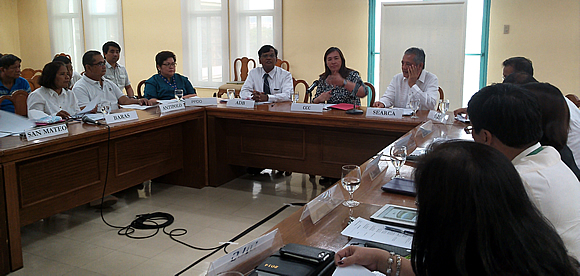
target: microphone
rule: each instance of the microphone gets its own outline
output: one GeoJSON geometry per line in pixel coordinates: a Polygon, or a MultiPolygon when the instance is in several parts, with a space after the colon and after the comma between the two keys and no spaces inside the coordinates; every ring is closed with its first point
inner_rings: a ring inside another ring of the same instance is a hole
{"type": "Polygon", "coordinates": [[[82,122],[87,123],[98,125],[101,125],[101,123],[91,118],[86,115],[85,114],[82,118],[82,122]]]}
{"type": "Polygon", "coordinates": [[[308,86],[307,93],[313,92],[311,91],[318,86],[319,82],[319,80],[315,80],[309,88],[308,86]]]}
{"type": "Polygon", "coordinates": [[[355,86],[352,92],[352,97],[354,98],[353,103],[353,109],[347,111],[346,114],[350,114],[359,115],[365,113],[361,110],[356,109],[356,102],[358,89],[362,86],[366,89],[366,86],[361,82],[363,81],[357,81],[355,84],[355,86]]]}

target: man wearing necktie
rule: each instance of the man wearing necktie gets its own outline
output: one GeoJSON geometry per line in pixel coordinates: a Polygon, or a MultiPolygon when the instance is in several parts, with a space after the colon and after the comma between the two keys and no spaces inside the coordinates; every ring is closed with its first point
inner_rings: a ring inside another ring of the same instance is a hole
{"type": "Polygon", "coordinates": [[[277,59],[277,55],[278,51],[271,45],[263,45],[258,52],[259,60],[262,67],[255,68],[250,71],[241,89],[240,98],[245,99],[251,99],[257,102],[264,102],[268,101],[273,102],[277,102],[290,101],[293,90],[293,85],[291,73],[279,67],[275,66],[277,59]]]}

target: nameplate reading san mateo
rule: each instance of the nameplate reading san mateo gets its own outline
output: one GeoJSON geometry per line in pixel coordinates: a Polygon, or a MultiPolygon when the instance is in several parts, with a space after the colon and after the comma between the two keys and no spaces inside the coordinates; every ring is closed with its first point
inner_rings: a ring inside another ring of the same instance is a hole
{"type": "Polygon", "coordinates": [[[173,102],[165,104],[161,104],[159,107],[162,115],[163,114],[169,112],[180,110],[184,110],[185,109],[185,105],[183,101],[179,101],[177,102],[173,102]]]}
{"type": "Polygon", "coordinates": [[[107,124],[136,120],[138,120],[138,116],[136,111],[132,111],[119,113],[109,114],[105,116],[105,120],[107,124]]]}
{"type": "Polygon", "coordinates": [[[254,108],[255,102],[256,101],[251,100],[233,99],[232,99],[228,101],[226,106],[229,107],[233,107],[250,108],[254,108]]]}
{"type": "Polygon", "coordinates": [[[64,134],[68,134],[68,129],[67,125],[63,123],[64,124],[59,124],[43,127],[30,129],[30,130],[25,131],[25,134],[28,141],[54,136],[64,134]]]}
{"type": "Polygon", "coordinates": [[[390,118],[400,119],[403,115],[403,109],[397,108],[376,108],[368,107],[366,113],[366,117],[390,118]]]}

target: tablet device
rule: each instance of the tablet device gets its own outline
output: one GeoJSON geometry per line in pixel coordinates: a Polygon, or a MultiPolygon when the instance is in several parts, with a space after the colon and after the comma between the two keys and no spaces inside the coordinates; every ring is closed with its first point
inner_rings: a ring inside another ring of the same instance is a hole
{"type": "Polygon", "coordinates": [[[409,228],[414,228],[416,223],[418,213],[417,209],[408,207],[388,204],[384,206],[370,217],[371,221],[379,222],[380,223],[391,224],[397,226],[409,228]]]}
{"type": "Polygon", "coordinates": [[[386,192],[401,194],[411,196],[416,196],[416,192],[414,182],[411,180],[400,178],[395,178],[390,181],[382,186],[381,189],[386,192]]]}

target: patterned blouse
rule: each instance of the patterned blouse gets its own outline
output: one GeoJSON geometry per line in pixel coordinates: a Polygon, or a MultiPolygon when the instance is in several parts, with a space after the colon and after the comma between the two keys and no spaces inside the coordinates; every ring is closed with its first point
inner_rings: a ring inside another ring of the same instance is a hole
{"type": "MultiPolygon", "coordinates": [[[[347,103],[353,103],[352,91],[348,91],[344,88],[339,86],[334,86],[329,84],[321,77],[319,79],[319,83],[317,87],[316,93],[314,98],[318,97],[323,93],[332,90],[331,94],[331,98],[326,102],[332,104],[347,103]]],[[[352,70],[347,77],[346,80],[356,83],[357,82],[362,82],[359,73],[356,71],[352,70]]],[[[356,105],[361,105],[360,100],[357,96],[356,105]]]]}

